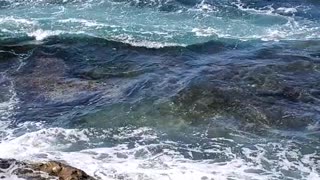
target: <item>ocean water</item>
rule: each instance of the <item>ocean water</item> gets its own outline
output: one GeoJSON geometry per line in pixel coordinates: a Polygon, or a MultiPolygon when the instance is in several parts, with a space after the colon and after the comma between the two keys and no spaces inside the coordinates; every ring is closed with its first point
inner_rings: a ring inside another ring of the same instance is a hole
{"type": "MultiPolygon", "coordinates": [[[[279,180],[320,180],[320,2],[316,0],[104,0],[0,0],[0,158],[11,158],[32,162],[58,160],[79,168],[98,179],[155,180],[279,180]]],[[[7,172],[7,179],[15,178],[7,172]]]]}

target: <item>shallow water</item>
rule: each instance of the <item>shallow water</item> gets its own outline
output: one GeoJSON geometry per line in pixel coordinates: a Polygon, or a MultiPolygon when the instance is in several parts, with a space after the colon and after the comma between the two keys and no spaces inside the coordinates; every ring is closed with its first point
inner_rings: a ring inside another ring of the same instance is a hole
{"type": "Polygon", "coordinates": [[[0,157],[30,161],[59,160],[82,169],[92,176],[102,179],[278,179],[320,179],[320,167],[319,118],[320,104],[320,78],[319,3],[315,1],[251,1],[143,0],[137,1],[115,0],[77,0],[69,1],[33,0],[0,1],[0,157]]]}

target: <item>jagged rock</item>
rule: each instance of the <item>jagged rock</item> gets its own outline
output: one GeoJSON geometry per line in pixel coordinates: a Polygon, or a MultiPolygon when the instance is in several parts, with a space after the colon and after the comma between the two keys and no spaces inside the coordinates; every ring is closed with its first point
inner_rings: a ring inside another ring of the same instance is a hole
{"type": "Polygon", "coordinates": [[[52,161],[45,163],[35,164],[33,165],[34,169],[43,172],[45,172],[52,176],[59,177],[59,179],[64,180],[91,180],[95,179],[93,178],[88,175],[83,171],[79,169],[63,164],[59,162],[53,161],[52,161]]]}
{"type": "Polygon", "coordinates": [[[84,171],[62,163],[54,161],[50,161],[45,163],[29,163],[18,161],[14,159],[0,159],[0,179],[8,179],[17,176],[17,177],[29,180],[49,180],[53,179],[66,180],[94,180],[94,178],[86,174],[84,171]]]}

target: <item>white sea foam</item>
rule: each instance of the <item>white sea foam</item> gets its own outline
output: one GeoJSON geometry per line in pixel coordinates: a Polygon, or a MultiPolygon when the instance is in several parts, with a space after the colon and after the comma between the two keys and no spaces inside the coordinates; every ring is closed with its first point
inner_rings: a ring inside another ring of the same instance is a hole
{"type": "Polygon", "coordinates": [[[85,26],[90,27],[101,27],[106,26],[105,24],[96,22],[97,21],[92,20],[78,19],[74,18],[70,18],[68,19],[58,20],[58,22],[65,23],[79,23],[85,26]]]}
{"type": "Polygon", "coordinates": [[[202,36],[206,37],[211,36],[218,35],[218,31],[210,27],[211,28],[203,28],[205,29],[201,28],[193,28],[192,31],[193,32],[197,35],[195,36],[202,36]]]}
{"type": "Polygon", "coordinates": [[[176,46],[188,46],[185,44],[174,43],[168,42],[161,42],[145,40],[141,40],[137,39],[130,35],[126,35],[122,34],[123,35],[114,36],[109,39],[113,40],[118,41],[129,44],[133,46],[140,47],[157,48],[169,47],[176,46]]]}
{"type": "Polygon", "coordinates": [[[271,6],[273,5],[269,5],[263,8],[259,9],[252,8],[248,7],[246,7],[244,3],[241,2],[241,0],[237,0],[237,2],[231,3],[236,6],[239,10],[252,13],[259,14],[274,15],[278,15],[273,13],[275,9],[271,6]]]}
{"type": "Polygon", "coordinates": [[[157,48],[169,47],[178,46],[187,46],[184,44],[173,43],[165,42],[160,42],[141,40],[142,41],[138,40],[134,41],[127,40],[122,42],[126,43],[131,44],[131,45],[139,47],[157,48]]]}
{"type": "MultiPolygon", "coordinates": [[[[14,84],[12,83],[10,83],[9,88],[8,86],[10,97],[8,101],[6,101],[0,102],[0,131],[4,129],[2,128],[6,128],[6,124],[10,121],[11,121],[15,113],[15,109],[18,108],[17,106],[19,99],[18,101],[17,95],[14,88],[14,84]]],[[[0,76],[0,77],[5,78],[7,77],[4,75],[2,76],[0,76]]]]}
{"type": "Polygon", "coordinates": [[[296,8],[292,7],[288,8],[284,7],[280,7],[276,9],[276,13],[277,12],[285,14],[293,14],[298,12],[298,10],[296,8]]]}
{"type": "Polygon", "coordinates": [[[210,4],[209,4],[204,0],[203,0],[194,7],[188,10],[189,11],[198,11],[206,13],[215,12],[219,11],[218,8],[217,8],[214,6],[210,4]]]}
{"type": "Polygon", "coordinates": [[[36,25],[37,23],[36,21],[28,20],[30,19],[19,18],[11,16],[7,16],[3,17],[0,16],[0,24],[7,23],[11,23],[21,25],[36,25]]]}
{"type": "Polygon", "coordinates": [[[86,32],[85,31],[81,31],[69,32],[61,30],[53,30],[55,31],[49,30],[45,30],[40,29],[30,32],[27,33],[28,36],[33,37],[38,41],[41,41],[49,37],[54,36],[66,34],[74,34],[72,35],[86,34],[86,32]]]}
{"type": "MultiPolygon", "coordinates": [[[[107,40],[112,40],[121,42],[129,44],[133,46],[141,47],[156,48],[168,47],[177,46],[186,46],[186,44],[173,43],[167,42],[159,42],[155,41],[143,40],[136,39],[130,35],[124,35],[126,34],[109,37],[107,36],[98,36],[94,34],[88,33],[86,31],[66,32],[68,31],[58,30],[54,30],[56,31],[38,29],[38,30],[33,31],[27,33],[28,36],[33,37],[38,41],[41,41],[47,38],[53,36],[70,34],[68,35],[77,35],[81,34],[89,36],[101,38],[105,38],[107,40]]],[[[154,32],[157,34],[161,34],[161,32],[154,32]]]]}
{"type": "MultiPolygon", "coordinates": [[[[21,136],[12,136],[4,140],[0,144],[0,153],[2,158],[15,158],[21,160],[36,161],[57,160],[64,161],[71,165],[84,170],[89,174],[98,178],[105,179],[162,179],[166,180],[175,179],[217,179],[226,180],[231,178],[236,179],[259,179],[257,180],[277,179],[283,177],[283,171],[297,172],[299,175],[291,179],[315,179],[319,178],[317,166],[319,162],[319,155],[315,153],[307,154],[303,154],[296,148],[278,143],[267,143],[254,145],[253,148],[239,145],[240,155],[232,151],[233,147],[224,146],[220,138],[213,138],[212,143],[216,142],[215,148],[208,151],[203,151],[197,148],[186,148],[190,155],[194,152],[201,153],[208,152],[220,154],[228,157],[228,161],[218,162],[214,159],[202,160],[193,160],[185,157],[178,151],[180,143],[169,141],[158,141],[158,143],[143,143],[143,142],[159,140],[159,134],[150,128],[139,128],[135,129],[119,128],[120,134],[114,134],[110,131],[106,130],[98,132],[93,129],[74,129],[52,128],[45,129],[42,126],[39,131],[29,132],[21,136]],[[134,144],[130,147],[126,142],[107,147],[93,148],[91,142],[98,138],[101,143],[104,140],[116,140],[120,142],[127,139],[134,144]],[[78,150],[67,150],[73,146],[79,146],[83,147],[78,150]],[[271,169],[265,167],[266,163],[271,165],[271,169]],[[132,139],[138,138],[138,141],[132,141],[132,139]],[[152,149],[162,149],[158,152],[152,149]]],[[[21,126],[26,127],[26,124],[21,126]]]]}
{"type": "Polygon", "coordinates": [[[245,6],[245,4],[240,1],[242,0],[238,0],[238,1],[231,4],[235,5],[239,10],[243,11],[258,14],[269,15],[280,16],[287,15],[291,15],[298,12],[298,7],[280,7],[276,9],[274,8],[272,4],[258,9],[245,6]]]}
{"type": "Polygon", "coordinates": [[[27,36],[33,37],[37,40],[39,41],[43,40],[48,37],[61,34],[64,32],[62,31],[55,31],[43,30],[39,29],[37,30],[32,32],[26,33],[29,35],[27,36]]]}

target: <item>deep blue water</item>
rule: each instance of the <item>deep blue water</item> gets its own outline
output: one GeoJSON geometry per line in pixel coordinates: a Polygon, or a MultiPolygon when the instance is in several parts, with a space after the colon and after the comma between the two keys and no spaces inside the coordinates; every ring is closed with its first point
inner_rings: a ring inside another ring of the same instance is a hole
{"type": "MultiPolygon", "coordinates": [[[[320,179],[320,42],[320,2],[316,0],[275,1],[271,0],[104,0],[0,0],[0,158],[13,158],[29,161],[59,160],[80,168],[99,179],[180,179],[251,180],[262,179],[315,180],[320,179]]],[[[9,179],[15,178],[7,173],[9,179]]]]}

